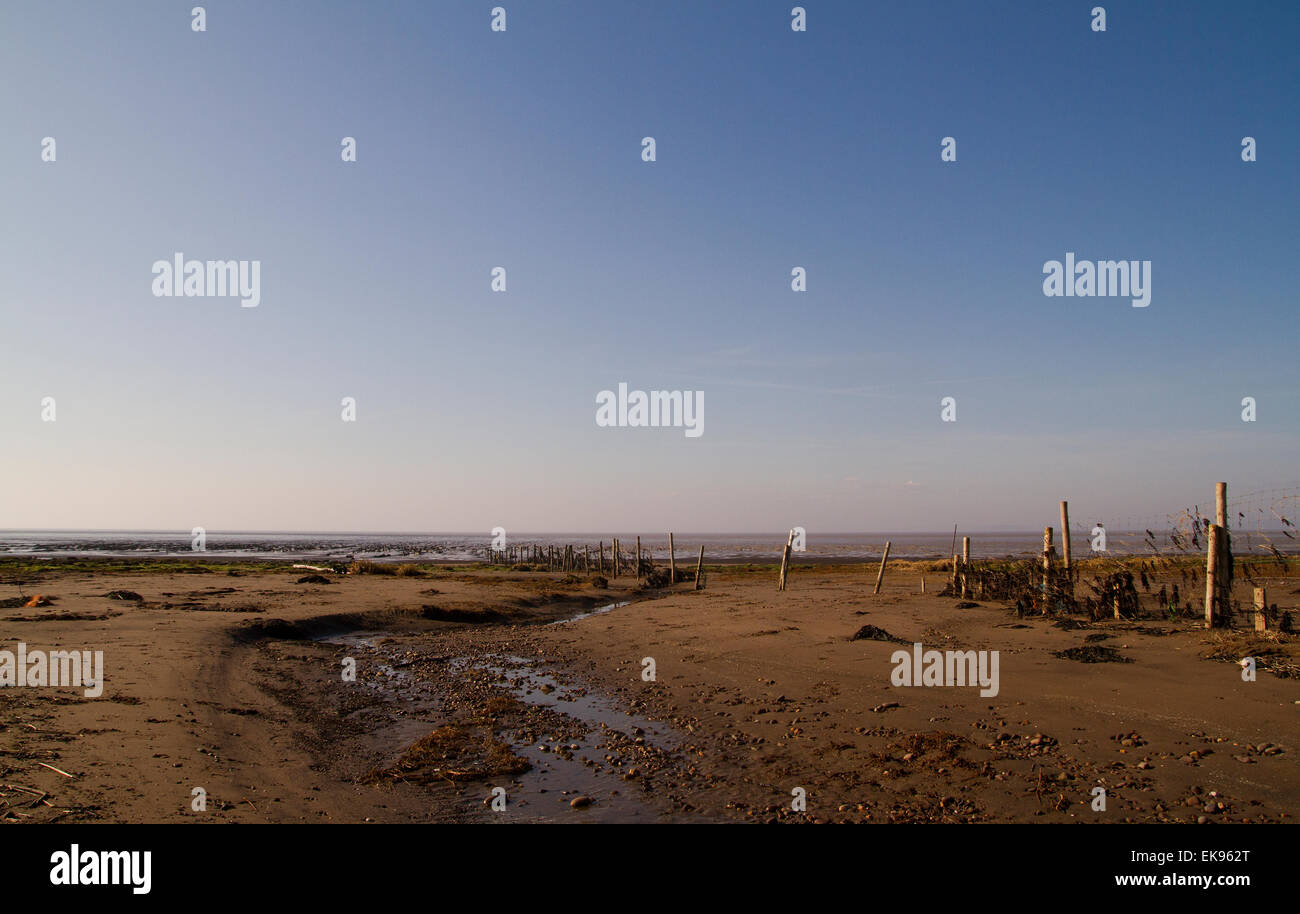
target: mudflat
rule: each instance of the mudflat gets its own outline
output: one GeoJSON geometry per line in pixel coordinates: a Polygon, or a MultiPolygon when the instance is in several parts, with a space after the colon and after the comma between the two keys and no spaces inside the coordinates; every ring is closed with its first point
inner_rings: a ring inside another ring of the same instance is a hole
{"type": "MultiPolygon", "coordinates": [[[[891,567],[880,594],[872,595],[876,566],[801,566],[780,593],[771,567],[737,566],[710,568],[706,585],[642,586],[634,578],[427,565],[398,574],[319,574],[283,563],[77,561],[30,572],[0,565],[0,649],[103,651],[103,692],[96,698],[75,687],[0,687],[0,817],[6,821],[211,822],[419,821],[1280,822],[1300,815],[1300,767],[1295,762],[1300,703],[1300,647],[1290,633],[1205,630],[1198,618],[1146,608],[1134,620],[1020,612],[1004,600],[956,599],[920,589],[922,565],[891,567]],[[899,685],[901,657],[926,651],[996,658],[996,694],[976,683],[899,685]],[[1239,662],[1255,658],[1253,682],[1239,662]]],[[[1300,584],[1285,563],[1265,583],[1283,606],[1300,584]]]]}

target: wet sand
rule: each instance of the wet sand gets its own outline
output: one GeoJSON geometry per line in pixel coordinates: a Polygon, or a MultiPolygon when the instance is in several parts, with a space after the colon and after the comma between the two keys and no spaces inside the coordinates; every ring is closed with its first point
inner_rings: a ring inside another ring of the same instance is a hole
{"type": "MultiPolygon", "coordinates": [[[[1295,636],[1206,633],[1195,619],[1088,622],[1018,614],[1001,600],[968,607],[920,589],[916,571],[890,570],[881,595],[871,596],[876,566],[799,568],[782,594],[770,569],[715,568],[704,589],[640,590],[629,575],[598,588],[587,576],[430,568],[418,576],[325,574],[328,584],[296,583],[311,572],[277,565],[195,572],[92,565],[48,572],[22,589],[55,597],[51,606],[0,608],[0,647],[103,650],[106,685],[99,699],[72,689],[0,688],[0,815],[7,821],[211,822],[430,821],[1274,822],[1300,815],[1300,766],[1295,765],[1300,655],[1295,636]],[[999,651],[999,694],[985,698],[969,687],[900,688],[890,685],[894,642],[849,639],[866,624],[927,649],[999,651]],[[1083,663],[1055,653],[1078,647],[1108,647],[1132,662],[1083,663]],[[1264,657],[1256,682],[1244,682],[1236,662],[1246,651],[1264,657]],[[1097,786],[1106,789],[1106,812],[1091,809],[1097,786]],[[109,599],[109,591],[135,591],[143,601],[109,599]],[[206,792],[206,810],[192,809],[195,787],[206,792]],[[493,809],[494,788],[504,789],[504,810],[493,809]],[[801,789],[807,811],[791,809],[801,789]]],[[[1299,582],[1267,581],[1272,599],[1286,609],[1299,582]]]]}

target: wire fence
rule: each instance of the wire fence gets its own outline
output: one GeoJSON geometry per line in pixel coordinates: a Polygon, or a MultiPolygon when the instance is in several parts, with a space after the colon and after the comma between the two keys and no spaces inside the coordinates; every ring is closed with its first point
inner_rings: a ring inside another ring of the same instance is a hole
{"type": "Polygon", "coordinates": [[[1215,624],[1232,628],[1253,627],[1258,618],[1270,629],[1289,634],[1300,610],[1300,542],[1300,484],[1296,484],[1227,495],[1225,514],[1231,562],[1215,561],[1216,576],[1212,586],[1207,571],[1210,524],[1217,524],[1215,496],[1205,505],[1194,503],[1166,514],[1121,518],[1109,525],[1091,519],[1072,505],[1068,539],[1076,565],[1067,572],[1062,540],[1044,539],[1044,554],[1038,558],[1009,563],[986,563],[954,568],[945,594],[1009,600],[1022,612],[1082,612],[1093,618],[1195,620],[1204,618],[1209,589],[1215,590],[1215,624]],[[1257,612],[1256,600],[1264,600],[1257,612]]]}
{"type": "MultiPolygon", "coordinates": [[[[1082,537],[1085,557],[1090,551],[1088,547],[1099,529],[1105,529],[1105,551],[1119,554],[1176,555],[1205,554],[1205,526],[1215,521],[1215,506],[1212,498],[1206,503],[1194,502],[1164,514],[1130,515],[1093,522],[1085,512],[1078,512],[1072,504],[1072,512],[1083,523],[1072,523],[1071,537],[1077,544],[1082,537]]],[[[1241,558],[1252,556],[1294,556],[1300,553],[1300,483],[1293,485],[1235,494],[1228,488],[1227,525],[1234,555],[1241,558]]]]}

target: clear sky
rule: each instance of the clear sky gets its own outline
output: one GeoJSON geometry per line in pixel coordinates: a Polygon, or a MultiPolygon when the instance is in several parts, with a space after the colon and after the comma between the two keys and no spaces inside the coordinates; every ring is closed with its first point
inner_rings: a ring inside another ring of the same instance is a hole
{"type": "Polygon", "coordinates": [[[1242,491],[1295,481],[1300,431],[1297,241],[1300,237],[1300,3],[1107,2],[1107,32],[1092,31],[1089,2],[807,3],[807,32],[791,31],[791,2],[206,2],[207,32],[191,31],[190,2],[28,2],[0,7],[0,527],[406,531],[541,530],[823,531],[1033,528],[1054,522],[1058,498],[1090,518],[1159,514],[1211,499],[1216,479],[1242,491]],[[179,251],[192,258],[260,260],[261,306],[244,309],[235,299],[154,297],[152,264],[179,251]],[[596,394],[622,382],[633,388],[704,391],[704,430],[597,427],[596,394]],[[1073,251],[1082,260],[1151,260],[1152,299],[1044,297],[1042,264],[1073,251]],[[490,291],[494,266],[507,268],[508,292],[490,291]],[[1257,398],[1258,422],[1240,421],[1244,396],[1257,398]],[[1256,137],[1259,161],[1242,162],[1242,137],[1256,137]],[[957,399],[957,422],[939,421],[944,396],[957,399]],[[490,9],[507,8],[507,31],[490,30],[490,9]],[[342,422],[340,399],[356,397],[357,422],[342,422]],[[957,162],[939,160],[944,136],[957,139],[957,162]],[[342,137],[356,137],[357,162],[341,161],[342,137]],[[642,137],[656,138],[657,162],[641,161],[642,137]],[[807,292],[790,290],[794,266],[807,269],[807,292]],[[42,422],[42,397],[55,397],[57,421],[42,422]],[[41,161],[42,138],[56,139],[56,162],[41,161]]]}

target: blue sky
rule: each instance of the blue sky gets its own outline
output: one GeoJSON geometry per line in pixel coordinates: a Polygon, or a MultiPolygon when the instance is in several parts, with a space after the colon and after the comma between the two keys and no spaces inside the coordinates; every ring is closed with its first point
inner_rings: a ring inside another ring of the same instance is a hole
{"type": "Polygon", "coordinates": [[[808,32],[790,31],[790,3],[508,2],[506,33],[489,30],[491,3],[208,2],[206,33],[190,31],[190,3],[54,3],[0,8],[0,347],[1,527],[418,530],[838,530],[1032,529],[1054,521],[1057,498],[1096,518],[1157,516],[1211,497],[1216,479],[1241,492],[1295,481],[1300,423],[1296,268],[1300,6],[1290,3],[1107,3],[1107,32],[1091,31],[1088,3],[807,3],[808,32]],[[263,303],[251,310],[228,298],[154,298],[151,265],[179,251],[198,259],[260,259],[263,303]],[[597,428],[594,397],[623,380],[634,388],[705,391],[705,434],[687,439],[680,429],[597,428]],[[1125,298],[1045,298],[1041,265],[1070,251],[1082,258],[1151,260],[1152,305],[1135,310],[1125,298]],[[957,398],[958,422],[939,422],[941,397],[957,398]],[[507,267],[508,292],[489,291],[492,267],[507,267]],[[808,292],[790,291],[791,267],[808,269],[808,292]],[[340,161],[341,137],[357,138],[358,162],[340,161]],[[341,397],[357,398],[358,422],[340,421],[341,397]],[[1242,396],[1257,398],[1258,422],[1240,421],[1242,396]],[[1257,138],[1258,162],[1241,162],[1241,137],[1257,138]],[[956,137],[958,162],[940,162],[942,137],[956,137]],[[641,162],[641,137],[656,137],[657,162],[641,162]],[[43,396],[56,397],[57,422],[41,422],[43,396]],[[40,161],[43,137],[57,139],[57,162],[40,161]]]}

